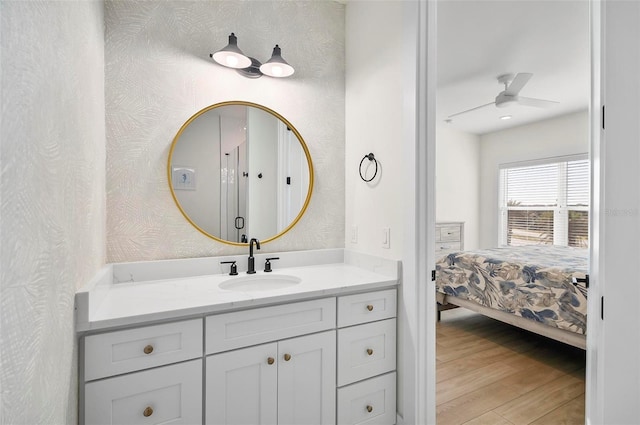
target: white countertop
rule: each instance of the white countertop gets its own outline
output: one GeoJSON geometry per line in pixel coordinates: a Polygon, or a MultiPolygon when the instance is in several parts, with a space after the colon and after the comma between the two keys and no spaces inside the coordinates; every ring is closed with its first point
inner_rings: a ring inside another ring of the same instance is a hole
{"type": "MultiPolygon", "coordinates": [[[[299,277],[300,283],[280,289],[253,291],[246,292],[221,289],[217,285],[231,279],[245,279],[248,275],[240,270],[238,277],[222,273],[150,280],[115,283],[113,268],[109,268],[93,282],[76,293],[76,328],[79,332],[103,329],[245,308],[329,296],[393,286],[398,283],[399,262],[346,252],[342,263],[314,264],[301,264],[297,267],[278,268],[275,264],[273,273],[258,272],[251,277],[275,277],[279,275],[299,277]]],[[[335,260],[337,250],[318,252],[315,258],[321,263],[323,256],[328,259],[335,260]]],[[[193,260],[171,260],[173,265],[186,263],[193,260]]],[[[147,268],[167,262],[150,262],[147,268]]],[[[280,253],[281,258],[289,253],[280,253]]],[[[218,260],[225,261],[227,257],[218,260]]]]}

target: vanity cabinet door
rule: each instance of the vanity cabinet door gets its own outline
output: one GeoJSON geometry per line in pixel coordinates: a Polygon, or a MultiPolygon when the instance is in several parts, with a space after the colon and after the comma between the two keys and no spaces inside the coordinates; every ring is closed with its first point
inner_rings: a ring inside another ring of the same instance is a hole
{"type": "Polygon", "coordinates": [[[206,361],[206,392],[205,419],[207,424],[232,425],[243,425],[250,424],[273,425],[277,424],[277,392],[278,350],[277,343],[270,343],[209,356],[206,361]]]}
{"type": "Polygon", "coordinates": [[[206,366],[206,392],[205,419],[207,424],[226,425],[245,425],[249,424],[274,425],[335,424],[336,383],[335,370],[336,331],[325,332],[208,356],[206,366]]]}
{"type": "Polygon", "coordinates": [[[327,424],[335,424],[336,382],[336,335],[335,330],[286,340],[278,342],[278,425],[327,424]]]}

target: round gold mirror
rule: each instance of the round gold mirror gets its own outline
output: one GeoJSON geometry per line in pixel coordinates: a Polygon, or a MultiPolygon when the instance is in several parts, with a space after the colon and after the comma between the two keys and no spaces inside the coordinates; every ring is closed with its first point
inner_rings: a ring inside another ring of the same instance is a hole
{"type": "Polygon", "coordinates": [[[168,177],[171,193],[178,207],[187,220],[199,231],[215,240],[234,245],[245,245],[252,237],[267,243],[284,234],[296,224],[305,212],[311,197],[314,179],[311,157],[304,141],[293,125],[275,111],[254,103],[239,101],[233,101],[215,104],[200,110],[182,125],[172,143],[168,160],[168,177]]]}

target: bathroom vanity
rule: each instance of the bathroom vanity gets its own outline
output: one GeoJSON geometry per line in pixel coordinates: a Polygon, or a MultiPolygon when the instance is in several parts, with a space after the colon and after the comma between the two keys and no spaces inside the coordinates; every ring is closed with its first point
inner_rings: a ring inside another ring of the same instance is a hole
{"type": "Polygon", "coordinates": [[[106,266],[96,278],[76,294],[76,311],[79,340],[80,423],[173,424],[395,424],[396,418],[396,314],[399,263],[339,249],[327,250],[279,253],[272,272],[262,272],[262,266],[272,254],[255,256],[257,274],[246,275],[243,268],[244,256],[114,264],[106,266]],[[239,263],[238,276],[229,276],[228,260],[239,263]]]}

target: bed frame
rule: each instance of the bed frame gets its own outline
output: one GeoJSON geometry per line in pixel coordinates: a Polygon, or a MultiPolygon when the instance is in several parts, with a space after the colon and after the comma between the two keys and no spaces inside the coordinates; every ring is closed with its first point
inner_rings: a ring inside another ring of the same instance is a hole
{"type": "Polygon", "coordinates": [[[440,316],[440,311],[450,309],[452,305],[462,307],[474,311],[483,315],[500,321],[526,330],[585,350],[586,348],[586,335],[579,334],[553,327],[518,316],[502,311],[486,307],[465,299],[449,296],[440,292],[436,292],[436,298],[440,306],[438,306],[438,320],[440,316]]]}

